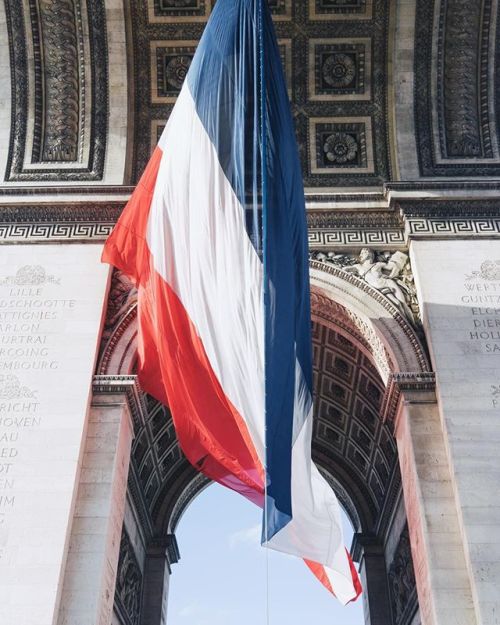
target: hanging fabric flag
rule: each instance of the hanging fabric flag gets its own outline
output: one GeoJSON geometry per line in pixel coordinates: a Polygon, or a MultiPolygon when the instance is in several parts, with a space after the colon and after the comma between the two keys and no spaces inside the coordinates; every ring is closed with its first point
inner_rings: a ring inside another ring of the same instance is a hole
{"type": "Polygon", "coordinates": [[[138,287],[139,377],[143,389],[170,407],[179,442],[188,460],[207,476],[239,492],[265,509],[263,542],[269,547],[302,557],[323,583],[344,603],[355,599],[361,590],[357,574],[344,547],[338,501],[311,459],[312,415],[312,377],[307,238],[303,185],[288,98],[275,33],[266,0],[218,0],[208,23],[163,134],[136,189],[105,246],[103,258],[129,275],[138,287]]]}

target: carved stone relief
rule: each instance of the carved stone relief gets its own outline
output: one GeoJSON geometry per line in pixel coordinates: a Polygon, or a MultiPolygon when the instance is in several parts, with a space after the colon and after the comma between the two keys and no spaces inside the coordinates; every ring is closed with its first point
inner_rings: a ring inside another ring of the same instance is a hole
{"type": "Polygon", "coordinates": [[[140,568],[132,545],[125,529],[123,529],[121,538],[120,547],[117,579],[115,593],[115,604],[124,620],[126,625],[139,625],[141,613],[141,601],[143,580],[143,576],[140,568]]]}
{"type": "Polygon", "coordinates": [[[137,302],[137,291],[133,286],[129,278],[122,272],[115,269],[113,272],[110,290],[108,296],[108,304],[104,326],[101,338],[101,354],[103,353],[111,337],[120,324],[137,302]]]}
{"type": "Polygon", "coordinates": [[[406,526],[401,535],[392,564],[389,569],[389,583],[394,621],[395,625],[409,625],[415,613],[417,606],[416,584],[412,558],[408,527],[406,526]]]}
{"type": "Polygon", "coordinates": [[[497,4],[489,0],[418,0],[417,5],[415,59],[415,105],[417,140],[421,175],[427,176],[498,176],[500,172],[500,129],[498,123],[500,108],[500,66],[497,60],[500,56],[500,25],[497,19],[497,4]]]}
{"type": "Polygon", "coordinates": [[[40,106],[34,108],[41,113],[42,119],[35,121],[32,162],[78,162],[85,137],[84,117],[85,105],[85,64],[79,61],[85,54],[83,42],[81,2],[73,0],[43,0],[37,3],[30,3],[30,13],[34,40],[38,45],[34,45],[35,65],[42,68],[42,74],[35,83],[35,102],[40,102],[40,106]]]}
{"type": "Polygon", "coordinates": [[[13,122],[6,176],[7,181],[26,181],[98,180],[102,178],[106,145],[108,101],[107,51],[106,28],[104,3],[99,0],[6,0],[5,5],[9,35],[12,82],[12,118],[13,122]]]}
{"type": "Polygon", "coordinates": [[[369,248],[364,248],[360,251],[359,256],[333,252],[313,252],[310,257],[315,260],[336,266],[347,272],[356,275],[372,287],[387,297],[413,325],[419,323],[420,315],[415,285],[408,255],[400,251],[392,252],[376,252],[369,248]]]}

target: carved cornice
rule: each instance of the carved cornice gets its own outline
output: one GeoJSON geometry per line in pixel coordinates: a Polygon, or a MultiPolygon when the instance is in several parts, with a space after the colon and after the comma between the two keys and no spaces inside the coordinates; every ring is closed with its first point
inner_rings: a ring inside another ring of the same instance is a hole
{"type": "Polygon", "coordinates": [[[381,409],[381,417],[384,422],[394,422],[397,412],[400,398],[402,393],[408,391],[415,392],[430,393],[435,392],[436,384],[436,377],[434,372],[429,371],[425,372],[405,372],[392,374],[389,378],[381,409]]]}
{"type": "Polygon", "coordinates": [[[366,246],[374,247],[378,249],[389,249],[401,248],[405,246],[403,229],[404,228],[401,216],[393,212],[368,212],[356,211],[339,213],[335,211],[324,211],[310,210],[307,214],[309,233],[309,246],[311,250],[331,249],[333,247],[341,247],[356,248],[366,246]]]}
{"type": "Polygon", "coordinates": [[[500,218],[500,199],[488,197],[482,198],[469,198],[457,197],[459,198],[439,199],[400,199],[395,200],[395,207],[400,209],[402,217],[406,219],[414,217],[449,219],[468,219],[470,220],[481,219],[485,217],[500,218]]]}
{"type": "Polygon", "coordinates": [[[166,553],[168,561],[169,566],[176,563],[180,560],[180,553],[177,541],[175,534],[171,533],[167,534],[166,549],[166,553]]]}
{"type": "Polygon", "coordinates": [[[102,203],[96,202],[69,204],[53,204],[0,205],[0,244],[21,243],[72,242],[87,241],[104,241],[110,233],[124,206],[124,201],[107,201],[102,203]]]}
{"type": "Polygon", "coordinates": [[[104,394],[126,394],[128,404],[130,411],[135,433],[143,425],[147,417],[147,407],[144,394],[140,388],[136,375],[94,375],[92,383],[93,395],[104,394]]]}
{"type": "Polygon", "coordinates": [[[500,238],[500,201],[496,199],[471,200],[457,199],[453,201],[433,200],[407,200],[398,202],[401,213],[404,218],[406,239],[426,239],[433,238],[437,239],[484,238],[500,238]]]}
{"type": "MultiPolygon", "coordinates": [[[[500,236],[500,200],[491,198],[422,200],[398,198],[391,200],[392,210],[379,211],[326,209],[310,209],[307,213],[309,244],[312,251],[330,251],[334,248],[349,252],[358,251],[363,247],[369,247],[379,251],[404,251],[409,240],[413,238],[469,238],[473,237],[496,238],[500,236]]],[[[13,189],[2,187],[0,191],[0,244],[62,242],[105,241],[121,213],[132,189],[128,187],[62,187],[13,189]],[[79,195],[78,201],[71,204],[66,196],[51,202],[45,199],[45,195],[56,196],[79,195]],[[40,201],[14,203],[8,198],[24,199],[24,195],[40,197],[40,201]],[[83,200],[88,195],[94,195],[93,199],[83,200]],[[98,195],[108,196],[99,200],[98,195]]]]}

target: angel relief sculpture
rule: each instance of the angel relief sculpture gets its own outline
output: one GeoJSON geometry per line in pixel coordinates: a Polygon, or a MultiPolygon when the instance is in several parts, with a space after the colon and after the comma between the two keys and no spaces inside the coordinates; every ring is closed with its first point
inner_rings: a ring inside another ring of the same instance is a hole
{"type": "Polygon", "coordinates": [[[383,294],[413,323],[415,323],[415,316],[411,305],[416,299],[413,278],[409,269],[408,255],[400,251],[390,253],[376,253],[368,248],[362,248],[357,259],[349,255],[337,254],[331,252],[326,254],[319,252],[314,255],[316,260],[331,263],[340,267],[345,271],[356,275],[365,281],[369,285],[383,294]]]}

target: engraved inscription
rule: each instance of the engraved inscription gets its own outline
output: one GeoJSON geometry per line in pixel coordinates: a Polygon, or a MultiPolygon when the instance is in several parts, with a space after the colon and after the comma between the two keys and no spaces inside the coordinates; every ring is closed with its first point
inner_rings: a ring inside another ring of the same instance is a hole
{"type": "Polygon", "coordinates": [[[461,297],[461,303],[468,305],[471,315],[467,341],[460,343],[465,354],[489,354],[500,355],[500,261],[485,260],[481,265],[479,271],[475,271],[466,277],[464,284],[465,292],[461,297]]]}
{"type": "Polygon", "coordinates": [[[33,381],[43,380],[44,384],[57,382],[60,366],[55,339],[57,334],[54,330],[64,324],[66,316],[75,310],[76,300],[57,297],[61,279],[50,274],[41,265],[27,265],[19,268],[12,275],[0,276],[0,561],[7,559],[7,540],[10,515],[14,512],[19,501],[25,498],[25,489],[17,483],[22,479],[19,469],[26,461],[26,449],[33,444],[33,433],[43,428],[42,403],[43,387],[36,388],[33,381]]]}

